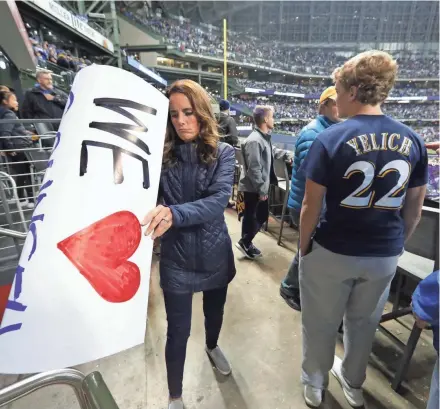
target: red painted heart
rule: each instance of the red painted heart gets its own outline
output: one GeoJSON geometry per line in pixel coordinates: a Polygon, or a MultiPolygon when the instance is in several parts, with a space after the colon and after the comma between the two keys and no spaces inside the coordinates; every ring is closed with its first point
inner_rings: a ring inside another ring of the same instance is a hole
{"type": "Polygon", "coordinates": [[[127,260],[134,254],[138,247],[141,239],[141,226],[135,215],[128,211],[120,211],[106,217],[81,230],[60,242],[57,246],[75,266],[79,271],[89,282],[99,295],[107,301],[116,303],[130,300],[136,293],[140,285],[140,272],[137,265],[127,260]]]}
{"type": "Polygon", "coordinates": [[[7,305],[10,292],[12,287],[12,283],[10,284],[0,286],[0,325],[7,305]]]}

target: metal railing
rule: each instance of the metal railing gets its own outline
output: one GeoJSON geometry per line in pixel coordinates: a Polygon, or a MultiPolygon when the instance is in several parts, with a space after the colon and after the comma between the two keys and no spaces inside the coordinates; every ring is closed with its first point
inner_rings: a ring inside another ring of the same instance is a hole
{"type": "Polygon", "coordinates": [[[75,393],[81,409],[119,409],[104,380],[99,372],[93,372],[86,376],[80,371],[73,369],[64,369],[41,373],[22,380],[0,390],[0,407],[5,406],[38,390],[45,387],[53,385],[66,385],[72,387],[75,393]]]}

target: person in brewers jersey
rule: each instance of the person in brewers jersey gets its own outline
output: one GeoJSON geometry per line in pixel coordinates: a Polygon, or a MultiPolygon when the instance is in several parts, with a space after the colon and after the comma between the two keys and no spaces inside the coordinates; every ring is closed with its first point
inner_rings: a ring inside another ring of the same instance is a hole
{"type": "Polygon", "coordinates": [[[335,71],[338,113],[348,119],[325,130],[316,138],[302,166],[306,179],[306,186],[300,219],[300,285],[302,309],[303,343],[302,379],[306,404],[318,408],[328,384],[329,370],[337,378],[349,403],[356,408],[363,405],[362,385],[366,376],[366,368],[375,332],[388,296],[391,281],[395,273],[399,256],[403,252],[405,240],[410,237],[420,219],[427,181],[427,151],[421,138],[407,126],[383,114],[380,108],[395,83],[397,64],[388,53],[377,51],[368,51],[355,56],[335,71]],[[343,317],[345,354],[342,360],[334,356],[337,331],[343,317]],[[323,217],[319,220],[324,197],[326,202],[326,209],[323,217]]]}

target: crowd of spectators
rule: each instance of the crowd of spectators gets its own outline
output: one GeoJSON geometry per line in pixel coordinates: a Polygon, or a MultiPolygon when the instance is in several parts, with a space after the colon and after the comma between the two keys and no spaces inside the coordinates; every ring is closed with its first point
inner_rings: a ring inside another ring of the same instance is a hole
{"type": "MultiPolygon", "coordinates": [[[[241,98],[234,95],[231,99],[232,103],[247,107],[252,110],[257,105],[263,105],[267,104],[274,107],[274,117],[277,119],[285,118],[286,119],[307,119],[316,117],[317,107],[316,101],[300,100],[294,100],[288,97],[274,97],[269,100],[265,97],[259,98],[241,98]]],[[[421,104],[411,103],[407,104],[387,103],[382,106],[384,113],[393,117],[400,119],[439,119],[439,103],[427,103],[421,104]]]]}
{"type": "Polygon", "coordinates": [[[48,62],[56,65],[63,69],[75,72],[93,63],[88,59],[75,57],[69,50],[58,49],[54,44],[50,44],[46,41],[40,43],[38,38],[31,37],[30,40],[33,47],[34,53],[37,58],[39,67],[48,68],[48,62]]]}
{"type": "Polygon", "coordinates": [[[274,115],[275,119],[279,119],[283,118],[290,119],[307,119],[312,118],[316,115],[317,109],[317,105],[315,101],[307,102],[309,101],[293,102],[286,97],[272,98],[269,102],[265,99],[261,98],[254,98],[244,99],[234,96],[231,99],[232,103],[242,105],[252,110],[253,110],[256,105],[270,105],[274,107],[274,115]]]}
{"type": "MultiPolygon", "coordinates": [[[[308,122],[308,120],[300,121],[296,123],[287,122],[279,121],[275,122],[274,133],[281,133],[290,134],[293,136],[297,136],[301,130],[308,122]]],[[[438,125],[433,124],[425,125],[420,125],[414,126],[411,124],[409,125],[427,142],[431,142],[438,141],[439,137],[439,129],[438,125]]],[[[252,117],[243,115],[241,115],[236,117],[238,127],[239,126],[248,126],[253,125],[252,117]]]]}
{"type": "MultiPolygon", "coordinates": [[[[235,79],[238,85],[243,88],[249,88],[269,90],[275,90],[279,92],[284,92],[308,94],[319,94],[331,84],[324,81],[299,80],[293,84],[288,84],[276,82],[264,81],[258,81],[246,79],[235,79]]],[[[424,83],[416,83],[412,82],[403,84],[397,83],[389,95],[392,97],[417,96],[426,96],[439,95],[439,88],[435,88],[424,83]]]]}
{"type": "MultiPolygon", "coordinates": [[[[254,64],[258,66],[282,69],[287,71],[317,75],[330,75],[334,68],[340,65],[350,57],[352,53],[345,51],[338,52],[328,49],[310,49],[294,47],[288,44],[275,42],[263,43],[257,39],[242,34],[230,32],[228,38],[228,55],[230,59],[241,62],[254,64]]],[[[180,51],[219,57],[223,55],[223,39],[220,31],[198,26],[183,18],[177,19],[146,13],[143,8],[131,9],[123,6],[120,11],[129,18],[143,25],[163,38],[165,42],[177,47],[180,51]]],[[[399,72],[401,77],[438,77],[439,71],[439,62],[436,56],[409,55],[404,57],[398,56],[399,72]]]]}
{"type": "Polygon", "coordinates": [[[388,103],[381,106],[384,113],[395,118],[402,119],[439,119],[439,107],[438,103],[426,104],[402,104],[388,103]]]}
{"type": "Polygon", "coordinates": [[[438,141],[439,137],[439,127],[437,126],[418,126],[412,128],[427,142],[433,142],[438,141]]]}

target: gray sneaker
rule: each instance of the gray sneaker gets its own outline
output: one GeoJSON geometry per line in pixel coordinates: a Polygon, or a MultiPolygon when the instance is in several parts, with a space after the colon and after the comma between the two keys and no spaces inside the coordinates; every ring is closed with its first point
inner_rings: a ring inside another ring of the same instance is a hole
{"type": "Polygon", "coordinates": [[[232,370],[230,365],[227,359],[224,355],[220,348],[218,346],[210,351],[207,347],[206,351],[208,355],[212,361],[215,367],[221,374],[226,376],[230,374],[232,370]]]}
{"type": "Polygon", "coordinates": [[[169,402],[168,409],[184,409],[184,405],[182,399],[176,399],[178,400],[173,400],[169,402]]]}

